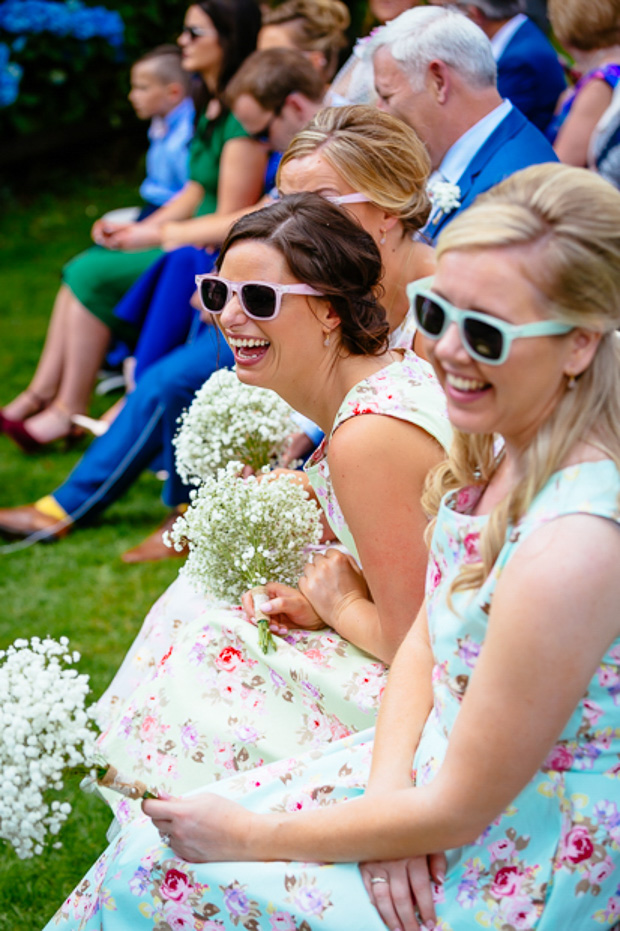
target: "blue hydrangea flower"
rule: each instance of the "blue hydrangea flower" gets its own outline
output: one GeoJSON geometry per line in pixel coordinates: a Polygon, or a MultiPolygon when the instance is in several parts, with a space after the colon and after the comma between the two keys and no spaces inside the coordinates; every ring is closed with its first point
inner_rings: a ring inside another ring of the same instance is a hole
{"type": "Polygon", "coordinates": [[[6,44],[0,42],[0,107],[6,107],[14,103],[18,96],[20,80],[22,76],[22,70],[20,66],[9,61],[10,50],[6,44]]]}
{"type": "Polygon", "coordinates": [[[107,10],[103,7],[85,7],[77,0],[64,3],[47,0],[6,0],[0,4],[0,28],[11,34],[37,33],[48,32],[57,36],[67,36],[85,40],[97,37],[103,38],[116,49],[122,45],[124,33],[124,25],[119,12],[107,10]]]}

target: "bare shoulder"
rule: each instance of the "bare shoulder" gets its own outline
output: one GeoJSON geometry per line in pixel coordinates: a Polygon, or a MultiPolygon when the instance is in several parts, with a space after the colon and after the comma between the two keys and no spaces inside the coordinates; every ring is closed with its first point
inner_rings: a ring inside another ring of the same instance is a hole
{"type": "Polygon", "coordinates": [[[376,467],[381,463],[392,463],[396,465],[399,457],[403,470],[409,464],[415,469],[421,468],[427,471],[433,465],[439,462],[445,455],[438,442],[422,428],[408,421],[387,415],[375,414],[365,414],[350,418],[340,425],[331,438],[328,450],[328,459],[331,471],[340,468],[344,469],[358,463],[361,458],[365,459],[376,467]]]}
{"type": "Polygon", "coordinates": [[[501,611],[515,605],[519,606],[523,623],[528,623],[528,615],[546,618],[549,625],[562,624],[567,635],[572,628],[588,629],[590,636],[598,624],[603,640],[620,634],[620,617],[617,610],[620,597],[620,523],[608,518],[582,513],[559,516],[535,529],[518,547],[500,575],[492,604],[501,611]]]}

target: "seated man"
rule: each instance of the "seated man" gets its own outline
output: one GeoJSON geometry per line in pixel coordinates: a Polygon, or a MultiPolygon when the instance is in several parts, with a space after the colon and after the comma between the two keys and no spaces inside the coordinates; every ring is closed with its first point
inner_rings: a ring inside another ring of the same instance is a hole
{"type": "MultiPolygon", "coordinates": [[[[553,115],[558,98],[566,86],[563,69],[554,48],[547,38],[528,16],[523,14],[523,0],[458,0],[454,5],[463,11],[489,37],[497,67],[497,87],[501,96],[510,100],[538,128],[545,131],[553,115]]],[[[433,0],[434,5],[449,5],[443,0],[433,0]]]]}
{"type": "Polygon", "coordinates": [[[419,7],[407,11],[376,32],[366,47],[366,54],[372,56],[379,107],[409,124],[423,140],[430,154],[433,171],[429,184],[434,207],[424,232],[433,241],[445,225],[481,193],[516,171],[529,165],[557,160],[554,151],[542,134],[507,100],[502,100],[497,88],[497,70],[490,41],[466,16],[456,10],[437,7],[419,7]]]}
{"type": "MultiPolygon", "coordinates": [[[[0,510],[0,531],[10,536],[33,537],[33,541],[63,536],[77,523],[102,511],[123,493],[156,456],[163,453],[163,464],[169,474],[163,493],[164,500],[171,508],[189,501],[189,491],[175,472],[172,440],[180,413],[188,406],[197,390],[218,367],[233,365],[232,353],[213,325],[203,325],[194,337],[149,367],[106,433],[95,440],[65,482],[50,495],[31,505],[0,510]]],[[[231,89],[231,105],[243,123],[247,116],[247,130],[260,136],[275,149],[285,149],[292,138],[321,107],[323,81],[307,59],[289,49],[270,49],[250,56],[237,74],[231,89]]],[[[125,556],[125,561],[137,562],[179,555],[162,543],[161,529],[125,556]]],[[[177,290],[187,287],[187,300],[193,292],[194,249],[174,252],[177,290]]],[[[228,230],[221,229],[222,240],[228,230]]]]}

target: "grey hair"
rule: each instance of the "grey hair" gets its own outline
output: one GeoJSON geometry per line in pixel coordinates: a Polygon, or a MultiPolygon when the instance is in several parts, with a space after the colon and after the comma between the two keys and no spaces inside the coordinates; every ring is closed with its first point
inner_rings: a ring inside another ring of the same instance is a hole
{"type": "Polygon", "coordinates": [[[511,18],[517,14],[526,12],[524,0],[456,0],[455,5],[459,7],[474,6],[490,20],[501,20],[511,18]]]}
{"type": "Polygon", "coordinates": [[[448,65],[474,88],[496,87],[497,71],[490,41],[482,31],[462,13],[455,9],[430,6],[409,9],[377,31],[367,44],[367,53],[371,58],[381,48],[386,47],[405,72],[413,90],[423,89],[426,70],[432,61],[439,60],[448,65]]]}

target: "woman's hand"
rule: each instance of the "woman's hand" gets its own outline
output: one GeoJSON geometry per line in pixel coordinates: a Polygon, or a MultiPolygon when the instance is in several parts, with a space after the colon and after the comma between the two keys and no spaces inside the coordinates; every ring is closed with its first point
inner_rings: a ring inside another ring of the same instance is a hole
{"type": "Polygon", "coordinates": [[[432,883],[441,884],[445,876],[446,868],[445,854],[433,854],[427,857],[419,857],[388,861],[367,862],[359,865],[363,881],[371,901],[390,931],[418,931],[427,927],[434,927],[436,919],[432,891],[432,883]]]}
{"type": "Polygon", "coordinates": [[[138,251],[160,246],[161,236],[160,228],[157,224],[144,221],[114,228],[103,233],[103,240],[100,244],[112,250],[129,251],[138,251]]]}
{"type": "Polygon", "coordinates": [[[206,793],[202,795],[181,798],[151,799],[143,801],[142,808],[145,814],[152,819],[154,825],[176,855],[189,862],[227,861],[248,859],[246,840],[250,821],[255,816],[243,807],[216,794],[206,793]]]}
{"type": "Polygon", "coordinates": [[[336,629],[340,612],[354,601],[359,599],[370,601],[369,589],[361,572],[353,558],[332,547],[323,554],[316,554],[312,563],[307,564],[299,581],[299,589],[320,617],[330,626],[336,629]]]}
{"type": "MultiPolygon", "coordinates": [[[[269,617],[269,628],[273,634],[284,636],[292,629],[318,630],[326,625],[306,598],[295,588],[274,582],[269,582],[264,586],[270,600],[261,606],[261,611],[269,617]]],[[[255,610],[251,591],[242,596],[242,605],[246,614],[251,620],[255,620],[255,610]]]]}

